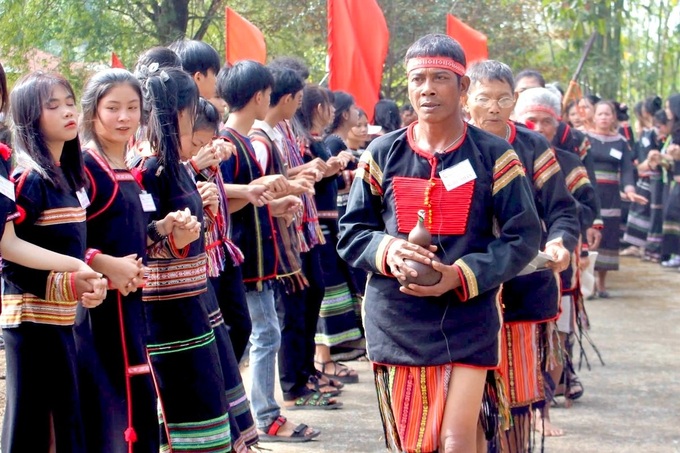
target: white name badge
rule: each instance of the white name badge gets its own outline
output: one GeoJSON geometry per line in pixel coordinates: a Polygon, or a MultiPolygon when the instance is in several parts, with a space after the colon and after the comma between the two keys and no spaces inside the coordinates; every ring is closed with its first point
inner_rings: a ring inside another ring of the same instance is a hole
{"type": "Polygon", "coordinates": [[[648,137],[644,136],[643,138],[642,136],[641,142],[644,147],[649,147],[651,144],[651,142],[648,137]]]}
{"type": "Polygon", "coordinates": [[[15,202],[15,187],[13,183],[4,177],[0,176],[0,193],[15,202]]]}
{"type": "Polygon", "coordinates": [[[623,155],[623,152],[619,150],[615,149],[612,148],[610,151],[610,156],[613,157],[618,160],[621,160],[623,155]]]}
{"type": "Polygon", "coordinates": [[[85,189],[86,188],[82,188],[76,192],[76,195],[82,208],[85,209],[90,206],[90,201],[85,189]]]}
{"type": "Polygon", "coordinates": [[[466,160],[439,172],[439,175],[446,189],[450,191],[464,184],[477,178],[476,174],[468,158],[466,160]]]}
{"type": "Polygon", "coordinates": [[[142,207],[144,212],[155,212],[156,208],[152,195],[144,191],[143,192],[139,194],[140,199],[142,207]]]}

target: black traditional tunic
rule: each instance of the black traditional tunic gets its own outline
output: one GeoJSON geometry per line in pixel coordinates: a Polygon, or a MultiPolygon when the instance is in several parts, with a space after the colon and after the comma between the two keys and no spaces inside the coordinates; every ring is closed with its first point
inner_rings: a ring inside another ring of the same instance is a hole
{"type": "Polygon", "coordinates": [[[597,270],[618,270],[619,264],[619,244],[621,212],[621,204],[620,191],[628,187],[634,187],[634,178],[631,151],[625,138],[620,135],[601,135],[589,131],[591,146],[590,153],[593,157],[596,171],[598,197],[600,201],[601,213],[604,225],[600,247],[595,268],[597,270]]]}
{"type": "Polygon", "coordinates": [[[351,190],[346,214],[341,220],[341,234],[338,246],[341,256],[351,264],[371,272],[364,302],[364,315],[368,355],[372,361],[389,365],[429,366],[453,363],[494,368],[498,363],[501,310],[498,290],[500,284],[516,275],[536,254],[540,245],[541,231],[529,185],[521,162],[509,143],[469,125],[461,144],[445,153],[433,155],[419,149],[413,139],[414,124],[407,129],[393,132],[375,140],[363,155],[351,190]],[[427,225],[438,248],[437,255],[446,264],[455,264],[462,283],[460,287],[439,297],[419,298],[400,293],[397,279],[391,276],[386,264],[386,254],[394,238],[405,238],[416,222],[418,209],[429,210],[427,225]],[[474,179],[468,180],[469,171],[449,170],[451,190],[446,190],[441,172],[457,165],[474,169],[474,179]]]}
{"type": "MultiPolygon", "coordinates": [[[[626,231],[623,238],[624,242],[633,245],[642,249],[646,246],[647,239],[651,226],[651,204],[635,204],[630,207],[626,225],[626,231]]],[[[659,148],[657,143],[656,134],[652,128],[644,131],[636,147],[636,159],[638,164],[645,161],[650,151],[654,149],[658,150],[659,148]]],[[[661,173],[657,170],[646,169],[638,172],[638,178],[636,182],[636,193],[650,200],[651,198],[651,178],[661,173]]]]}
{"type": "MultiPolygon", "coordinates": [[[[662,254],[665,256],[676,255],[680,255],[680,160],[673,160],[670,167],[666,175],[669,186],[668,196],[664,206],[663,229],[662,254]]],[[[667,140],[667,146],[664,147],[664,153],[670,143],[679,144],[677,139],[667,140]]]]}
{"type": "MultiPolygon", "coordinates": [[[[577,204],[579,224],[581,232],[581,237],[585,239],[585,233],[588,228],[592,227],[597,214],[597,194],[588,177],[587,172],[579,158],[571,152],[559,149],[555,149],[555,153],[565,178],[568,189],[577,204]]],[[[578,272],[578,259],[573,259],[569,267],[560,274],[562,285],[562,293],[576,295],[575,292],[579,289],[577,276],[578,272]]],[[[569,250],[578,254],[580,250],[569,250]]]]}
{"type": "Polygon", "coordinates": [[[257,443],[258,437],[238,366],[238,361],[231,337],[231,326],[227,325],[222,306],[228,313],[239,312],[238,307],[231,307],[230,304],[245,302],[245,290],[240,274],[238,265],[242,259],[242,253],[226,236],[229,219],[226,195],[219,170],[206,169],[198,172],[188,163],[184,167],[192,179],[198,177],[212,179],[218,187],[220,194],[217,214],[213,213],[208,207],[204,207],[205,235],[207,247],[206,254],[208,258],[208,291],[200,295],[199,299],[208,312],[211,326],[215,334],[222,373],[224,378],[225,392],[229,409],[232,449],[238,453],[246,452],[248,447],[257,443]],[[216,288],[224,291],[219,294],[224,298],[229,296],[230,299],[218,301],[216,288]],[[220,270],[224,263],[220,260],[230,260],[225,270],[220,270]],[[225,278],[238,278],[237,281],[224,282],[225,278]]]}
{"type": "MultiPolygon", "coordinates": [[[[575,250],[580,234],[580,227],[576,205],[567,188],[564,175],[553,150],[544,137],[522,126],[516,127],[513,123],[509,123],[510,131],[509,141],[517,153],[526,170],[527,177],[530,181],[538,214],[544,225],[544,229],[541,244],[541,251],[548,242],[561,240],[565,248],[570,251],[575,250]]],[[[559,282],[557,275],[549,268],[514,278],[505,284],[502,294],[505,307],[504,318],[505,322],[522,321],[544,321],[557,314],[560,299],[559,282]]]]}
{"type": "MultiPolygon", "coordinates": [[[[50,416],[52,417],[57,451],[74,452],[86,452],[80,406],[73,327],[78,301],[73,274],[34,270],[7,261],[3,274],[5,280],[0,320],[6,345],[7,378],[6,407],[2,437],[2,452],[35,452],[48,451],[50,440],[50,416]]],[[[84,259],[86,234],[85,211],[74,190],[63,191],[56,189],[36,171],[19,167],[12,173],[16,182],[17,206],[21,216],[15,220],[17,236],[41,247],[80,259],[84,259]]],[[[61,168],[55,170],[64,179],[61,168]]]]}
{"type": "MultiPolygon", "coordinates": [[[[199,299],[207,290],[207,265],[203,234],[199,238],[182,249],[178,249],[170,236],[148,248],[149,279],[143,290],[143,298],[149,333],[147,351],[158,396],[162,429],[161,451],[229,452],[232,448],[232,440],[224,380],[220,362],[218,348],[207,308],[199,299]]],[[[159,220],[171,212],[187,209],[203,223],[202,202],[193,180],[183,168],[177,168],[175,175],[160,165],[156,156],[143,159],[139,166],[144,187],[152,195],[157,210],[151,217],[159,220]]]]}
{"type": "MultiPolygon", "coordinates": [[[[248,290],[262,290],[264,282],[275,279],[278,265],[278,252],[274,235],[273,220],[268,206],[257,207],[252,204],[247,205],[231,215],[232,221],[232,239],[242,251],[245,259],[241,267],[244,281],[248,290]]],[[[220,165],[223,178],[226,184],[241,184],[246,185],[263,176],[264,172],[258,163],[250,139],[229,128],[226,128],[220,132],[221,137],[233,144],[237,150],[231,158],[220,165]]]]}
{"type": "MultiPolygon", "coordinates": [[[[338,177],[329,177],[322,180],[315,185],[317,205],[319,210],[320,224],[325,237],[326,243],[320,247],[320,258],[323,265],[323,277],[325,284],[324,296],[321,306],[317,328],[316,343],[330,347],[337,347],[347,342],[360,339],[362,334],[357,321],[356,308],[359,304],[356,294],[350,287],[351,278],[348,266],[339,256],[337,251],[338,235],[338,208],[337,204],[338,184],[338,177]]],[[[310,147],[312,153],[325,161],[348,148],[342,139],[336,135],[330,135],[322,142],[313,142],[310,147]]]]}
{"type": "MultiPolygon", "coordinates": [[[[117,290],[109,290],[107,297],[100,307],[90,311],[79,306],[74,329],[78,354],[81,399],[88,451],[111,452],[128,451],[124,433],[129,426],[135,429],[137,440],[133,445],[135,452],[159,452],[159,435],[156,399],[146,355],[146,340],[147,324],[140,290],[123,297],[117,290]],[[129,376],[129,388],[127,387],[126,372],[129,376]]],[[[143,189],[128,170],[113,170],[95,150],[84,150],[85,169],[90,181],[88,195],[92,204],[87,209],[87,246],[110,256],[121,257],[134,254],[140,257],[146,257],[146,242],[149,213],[144,212],[140,197],[143,189]]]]}
{"type": "MultiPolygon", "coordinates": [[[[5,223],[12,220],[17,217],[16,207],[13,196],[12,198],[3,194],[0,194],[0,238],[2,238],[5,228],[5,223]]],[[[11,171],[11,152],[10,148],[0,142],[0,178],[2,178],[2,183],[6,185],[9,189],[11,183],[12,187],[11,192],[14,192],[12,184],[9,179],[9,175],[11,171]]]]}
{"type": "MultiPolygon", "coordinates": [[[[668,199],[669,189],[669,174],[667,170],[660,166],[652,172],[650,179],[650,227],[645,246],[645,258],[657,262],[662,261],[663,221],[664,221],[664,204],[668,199]]],[[[665,153],[667,138],[657,137],[657,145],[662,154],[665,153]]]]}
{"type": "MultiPolygon", "coordinates": [[[[597,184],[593,160],[589,152],[591,146],[587,135],[581,131],[570,127],[566,122],[559,122],[557,131],[552,143],[555,149],[560,149],[573,152],[578,155],[587,173],[587,176],[593,188],[597,191],[597,184]]],[[[599,198],[596,196],[596,216],[592,227],[600,229],[603,227],[600,211],[599,198]]]]}

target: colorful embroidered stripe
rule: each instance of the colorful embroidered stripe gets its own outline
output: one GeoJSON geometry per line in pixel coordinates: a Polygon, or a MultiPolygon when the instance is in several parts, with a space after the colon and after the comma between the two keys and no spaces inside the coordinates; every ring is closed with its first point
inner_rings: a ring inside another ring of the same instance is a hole
{"type": "Polygon", "coordinates": [[[200,294],[207,290],[207,261],[205,253],[191,258],[164,260],[152,260],[148,262],[149,275],[143,291],[143,301],[152,301],[167,300],[188,297],[200,294]]]}
{"type": "Polygon", "coordinates": [[[524,407],[544,399],[543,381],[538,358],[538,343],[535,323],[515,323],[503,325],[502,343],[500,371],[503,378],[508,395],[510,407],[524,407]]]}
{"type": "Polygon", "coordinates": [[[547,149],[534,163],[534,173],[533,177],[535,186],[539,191],[551,177],[560,171],[560,167],[552,149],[547,149]]]}
{"type": "Polygon", "coordinates": [[[387,266],[386,262],[387,252],[390,246],[390,245],[397,239],[393,237],[386,234],[382,239],[378,245],[376,253],[375,266],[378,271],[379,272],[384,275],[391,275],[391,273],[387,266]]]}
{"type": "Polygon", "coordinates": [[[479,290],[475,274],[472,270],[462,259],[458,259],[454,264],[459,267],[462,272],[463,278],[461,282],[468,296],[468,299],[471,299],[479,295],[479,290]]]}
{"type": "Polygon", "coordinates": [[[180,340],[172,342],[153,344],[147,344],[148,355],[152,356],[177,352],[198,348],[209,344],[215,341],[214,331],[210,330],[204,334],[194,338],[180,340]]]}
{"type": "Polygon", "coordinates": [[[581,187],[587,184],[591,184],[586,171],[585,168],[579,166],[573,169],[566,177],[566,181],[569,191],[573,194],[581,187]]]}
{"type": "Polygon", "coordinates": [[[80,207],[70,207],[68,208],[62,208],[50,209],[43,211],[41,215],[35,223],[35,225],[42,226],[47,226],[64,224],[86,222],[86,211],[80,207]]]}
{"type": "Polygon", "coordinates": [[[175,423],[168,423],[167,426],[170,436],[171,452],[182,452],[207,453],[227,452],[232,451],[230,423],[228,413],[217,418],[209,420],[197,422],[175,423]]]}
{"type": "Polygon", "coordinates": [[[619,184],[619,172],[603,171],[595,170],[596,182],[599,184],[619,184]]]}
{"type": "Polygon", "coordinates": [[[494,169],[494,182],[493,184],[492,195],[496,194],[511,182],[518,176],[525,176],[525,171],[514,150],[507,150],[496,162],[494,169]]]}
{"type": "Polygon", "coordinates": [[[452,365],[447,365],[428,367],[380,366],[375,367],[376,382],[382,382],[378,387],[379,399],[381,403],[380,408],[383,418],[387,422],[386,431],[397,433],[398,439],[393,439],[399,451],[420,452],[438,451],[440,434],[448,386],[450,381],[452,365]]]}
{"type": "Polygon", "coordinates": [[[369,185],[372,194],[378,196],[382,196],[383,194],[382,184],[383,180],[383,175],[382,171],[376,162],[374,161],[370,152],[365,151],[362,155],[358,164],[358,167],[355,174],[355,179],[361,179],[369,185]]]}
{"type": "Polygon", "coordinates": [[[17,327],[24,322],[30,322],[38,324],[43,324],[59,326],[71,326],[75,323],[76,309],[78,304],[77,299],[62,301],[41,299],[29,293],[22,294],[4,294],[2,302],[3,308],[0,317],[0,326],[4,328],[17,327]]]}

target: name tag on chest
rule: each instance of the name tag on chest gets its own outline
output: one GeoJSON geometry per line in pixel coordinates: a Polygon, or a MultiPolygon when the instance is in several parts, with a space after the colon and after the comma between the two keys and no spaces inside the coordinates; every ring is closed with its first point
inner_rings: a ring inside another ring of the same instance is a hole
{"type": "Polygon", "coordinates": [[[88,196],[85,190],[85,188],[82,188],[76,192],[76,195],[80,204],[83,209],[85,209],[90,206],[90,201],[88,196]]]}
{"type": "Polygon", "coordinates": [[[623,155],[623,152],[619,150],[612,148],[610,151],[610,156],[618,160],[621,160],[623,155]]]}
{"type": "Polygon", "coordinates": [[[12,182],[5,178],[0,176],[0,193],[15,202],[15,187],[12,182]]]}
{"type": "Polygon", "coordinates": [[[142,207],[144,212],[155,212],[156,208],[152,195],[146,192],[143,192],[139,194],[139,195],[142,207]]]}
{"type": "Polygon", "coordinates": [[[477,178],[477,176],[469,160],[467,158],[466,160],[439,172],[439,175],[447,191],[450,191],[477,178]]]}

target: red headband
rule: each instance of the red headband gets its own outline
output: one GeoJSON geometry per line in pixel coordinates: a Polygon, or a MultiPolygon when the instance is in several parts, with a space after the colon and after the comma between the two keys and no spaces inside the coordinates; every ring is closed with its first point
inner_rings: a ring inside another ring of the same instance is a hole
{"type": "Polygon", "coordinates": [[[409,59],[407,63],[407,73],[410,73],[412,70],[424,68],[436,68],[449,70],[460,76],[464,76],[466,71],[465,66],[458,62],[448,57],[418,57],[409,59]]]}
{"type": "Polygon", "coordinates": [[[527,104],[529,105],[524,105],[522,111],[517,113],[520,115],[523,115],[530,111],[538,111],[542,112],[547,113],[559,121],[561,119],[554,109],[551,108],[544,105],[536,104],[527,104]]]}

